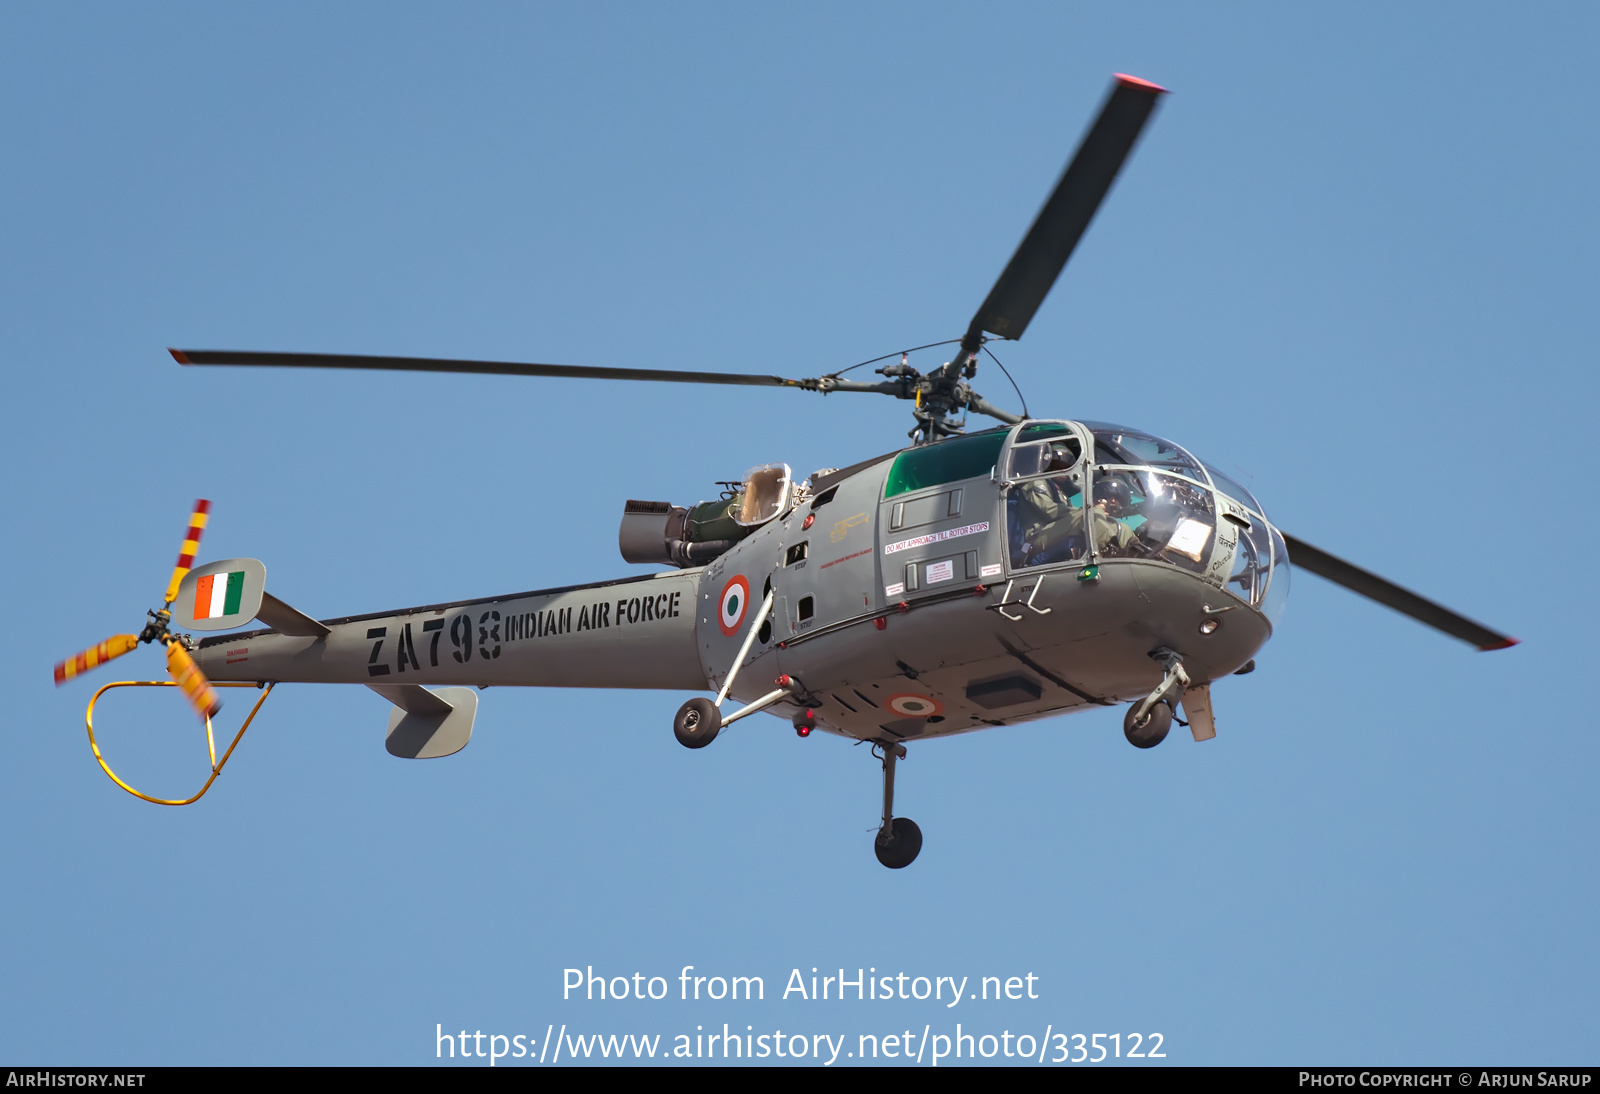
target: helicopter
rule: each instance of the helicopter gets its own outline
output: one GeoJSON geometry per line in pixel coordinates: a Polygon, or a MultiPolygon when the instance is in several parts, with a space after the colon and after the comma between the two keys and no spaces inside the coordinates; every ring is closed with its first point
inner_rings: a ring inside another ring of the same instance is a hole
{"type": "Polygon", "coordinates": [[[132,788],[107,765],[94,739],[93,714],[100,688],[85,715],[96,760],[123,789],[159,804],[190,804],[206,792],[275,685],[292,682],[365,684],[392,704],[385,748],[399,758],[436,758],[457,753],[470,741],[480,689],[497,685],[713,691],[684,701],[672,721],[675,738],[691,750],[709,746],[726,727],[759,712],[786,718],[802,739],[817,731],[867,745],[882,769],[882,813],[873,852],[891,870],[911,865],[924,842],[918,824],[894,812],[896,769],[909,744],[1091,709],[1125,705],[1124,736],[1139,749],[1160,745],[1176,720],[1199,742],[1216,737],[1211,683],[1251,671],[1286,603],[1292,569],[1303,569],[1485,651],[1517,641],[1276,528],[1250,490],[1171,439],[1110,422],[1013,414],[984,399],[970,384],[991,339],[1020,340],[1115,181],[1166,89],[1120,73],[1054,189],[962,336],[850,366],[878,365],[876,382],[844,378],[848,369],[814,378],[427,358],[169,349],[179,365],[374,369],[792,388],[817,394],[874,393],[913,403],[910,443],[878,456],[798,478],[786,463],[762,464],[722,486],[721,497],[689,506],[654,500],[626,500],[617,537],[623,560],[658,570],[611,580],[318,620],[267,591],[265,565],[251,558],[193,565],[211,508],[198,502],[163,601],[138,635],[120,634],[55,666],[58,685],[147,643],[164,645],[172,682],[204,719],[213,770],[201,793],[182,800],[155,799],[132,788]],[[219,687],[257,687],[261,696],[220,760],[210,727],[219,687]],[[924,374],[910,365],[910,353],[954,344],[950,360],[924,374]],[[1002,424],[968,432],[972,413],[1002,424]]]}

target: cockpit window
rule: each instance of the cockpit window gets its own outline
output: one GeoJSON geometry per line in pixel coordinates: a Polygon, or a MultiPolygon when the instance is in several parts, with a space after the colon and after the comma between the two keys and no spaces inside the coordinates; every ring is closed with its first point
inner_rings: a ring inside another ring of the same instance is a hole
{"type": "Polygon", "coordinates": [[[1082,446],[1076,436],[1070,435],[1041,443],[1014,446],[1011,452],[1009,466],[1009,479],[1020,479],[1042,474],[1052,474],[1071,470],[1079,461],[1082,446]]]}
{"type": "Polygon", "coordinates": [[[1058,475],[1016,483],[1006,494],[1009,563],[1013,569],[1079,560],[1087,556],[1089,548],[1088,531],[1084,523],[1082,487],[1076,475],[1058,475]]]}
{"type": "Polygon", "coordinates": [[[884,497],[889,498],[907,492],[988,474],[996,464],[1008,430],[999,429],[950,439],[934,444],[908,449],[897,456],[887,476],[884,497]]]}
{"type": "Polygon", "coordinates": [[[1216,517],[1211,491],[1184,478],[1150,471],[1099,471],[1093,488],[1096,550],[1108,557],[1155,558],[1201,574],[1208,568],[1215,540],[1216,517]]]}
{"type": "Polygon", "coordinates": [[[1229,574],[1224,587],[1255,607],[1260,607],[1267,590],[1271,571],[1271,530],[1265,522],[1259,521],[1244,523],[1230,514],[1228,518],[1237,542],[1229,574]]]}
{"type": "Polygon", "coordinates": [[[1143,432],[1105,423],[1085,422],[1096,438],[1097,461],[1102,462],[1149,466],[1187,476],[1203,483],[1207,481],[1206,474],[1197,460],[1175,443],[1143,432]],[[1104,459],[1106,452],[1115,455],[1116,459],[1104,459]]]}
{"type": "Polygon", "coordinates": [[[1259,513],[1265,514],[1259,502],[1249,490],[1234,479],[1220,472],[1212,465],[1203,461],[1203,465],[1209,473],[1218,490],[1251,507],[1259,513]]]}
{"type": "Polygon", "coordinates": [[[1070,436],[1073,432],[1070,426],[1062,422],[1035,422],[1027,425],[1020,431],[1016,443],[1020,445],[1042,440],[1050,439],[1066,435],[1070,436]]]}

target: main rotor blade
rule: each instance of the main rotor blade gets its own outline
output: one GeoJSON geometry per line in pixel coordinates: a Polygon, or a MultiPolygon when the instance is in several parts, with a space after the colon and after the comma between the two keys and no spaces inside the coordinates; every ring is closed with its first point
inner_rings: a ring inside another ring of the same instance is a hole
{"type": "Polygon", "coordinates": [[[689,371],[575,366],[548,364],[383,356],[168,349],[174,359],[184,365],[214,365],[360,369],[531,376],[756,386],[801,386],[800,382],[776,376],[689,371]]]}
{"type": "Polygon", "coordinates": [[[963,348],[975,353],[982,330],[1010,339],[1020,338],[1083,235],[1165,89],[1120,73],[1098,116],[1041,211],[971,323],[963,348]]]}
{"type": "Polygon", "coordinates": [[[1519,640],[1491,630],[1444,607],[1294,537],[1284,534],[1292,566],[1309,571],[1452,636],[1474,645],[1483,651],[1502,649],[1518,644],[1519,640]]]}

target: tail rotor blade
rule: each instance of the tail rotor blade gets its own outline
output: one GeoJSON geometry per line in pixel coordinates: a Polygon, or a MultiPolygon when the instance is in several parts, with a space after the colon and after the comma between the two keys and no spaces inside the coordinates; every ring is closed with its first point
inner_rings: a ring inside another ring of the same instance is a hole
{"type": "Polygon", "coordinates": [[[108,661],[132,651],[138,644],[137,636],[124,634],[114,636],[56,665],[54,669],[54,680],[57,686],[108,661]]]}
{"type": "Polygon", "coordinates": [[[1517,645],[1519,640],[1496,632],[1366,570],[1360,568],[1292,536],[1284,534],[1292,567],[1306,570],[1485,651],[1502,649],[1517,645]]]}
{"type": "Polygon", "coordinates": [[[1059,275],[1110,188],[1165,89],[1146,81],[1119,74],[1102,110],[1028,232],[971,323],[963,349],[976,353],[983,330],[1007,339],[1019,339],[1059,275]]]}
{"type": "Polygon", "coordinates": [[[210,502],[204,498],[196,502],[179,556],[164,597],[165,603],[169,606],[175,600],[181,583],[192,567],[202,535],[208,522],[210,502]]]}
{"type": "Polygon", "coordinates": [[[202,718],[214,717],[221,710],[221,703],[210,683],[181,642],[172,639],[167,645],[167,666],[169,673],[202,718]]]}

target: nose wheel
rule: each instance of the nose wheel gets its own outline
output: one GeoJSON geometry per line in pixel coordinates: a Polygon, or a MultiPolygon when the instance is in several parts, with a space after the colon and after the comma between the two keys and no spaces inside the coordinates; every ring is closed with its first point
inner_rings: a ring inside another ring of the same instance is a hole
{"type": "Polygon", "coordinates": [[[1154,747],[1162,742],[1168,734],[1173,718],[1172,708],[1164,701],[1158,702],[1147,710],[1142,719],[1136,720],[1137,706],[1130,708],[1125,718],[1124,732],[1127,740],[1136,747],[1146,749],[1154,747]]]}
{"type": "Polygon", "coordinates": [[[1147,750],[1163,742],[1173,721],[1175,703],[1191,682],[1182,665],[1182,656],[1163,646],[1151,652],[1150,657],[1162,664],[1164,671],[1163,679],[1150,694],[1130,708],[1125,717],[1124,730],[1127,740],[1136,747],[1147,750]]]}
{"type": "Polygon", "coordinates": [[[893,817],[894,777],[897,761],[907,756],[905,746],[897,744],[874,745],[874,753],[882,762],[884,785],[884,810],[882,823],[874,842],[874,851],[881,864],[890,869],[901,869],[909,865],[917,858],[922,846],[922,834],[916,823],[906,817],[893,817]]]}

